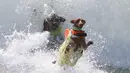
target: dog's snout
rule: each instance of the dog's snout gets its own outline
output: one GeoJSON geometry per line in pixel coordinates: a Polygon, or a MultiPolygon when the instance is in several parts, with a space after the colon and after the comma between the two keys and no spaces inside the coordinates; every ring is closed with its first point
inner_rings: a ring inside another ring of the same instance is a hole
{"type": "Polygon", "coordinates": [[[65,22],[66,19],[62,17],[60,17],[60,21],[63,22],[65,22]]]}
{"type": "Polygon", "coordinates": [[[81,21],[79,21],[80,26],[81,25],[83,25],[85,24],[81,21]]]}

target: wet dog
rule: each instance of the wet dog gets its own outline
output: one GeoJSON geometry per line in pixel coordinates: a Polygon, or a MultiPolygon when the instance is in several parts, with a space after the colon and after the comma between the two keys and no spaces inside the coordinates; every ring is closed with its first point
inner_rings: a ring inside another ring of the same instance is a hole
{"type": "MultiPolygon", "coordinates": [[[[62,25],[64,21],[65,23],[66,19],[65,18],[54,13],[52,14],[48,17],[44,19],[43,25],[43,29],[42,32],[46,31],[50,32],[50,36],[49,39],[48,37],[49,41],[46,47],[43,47],[47,49],[46,50],[54,49],[54,50],[58,48],[61,43],[62,41],[63,43],[63,36],[61,35],[62,29],[62,25]]],[[[39,51],[43,49],[41,48],[35,48],[31,49],[31,52],[34,53],[37,51],[39,51]]]]}
{"type": "Polygon", "coordinates": [[[92,43],[93,45],[93,42],[92,41],[88,41],[86,44],[85,37],[88,35],[85,33],[86,32],[82,30],[82,28],[86,22],[85,20],[78,18],[80,19],[72,20],[71,21],[72,25],[73,23],[73,28],[71,29],[66,29],[65,32],[65,37],[66,37],[64,42],[63,43],[60,47],[59,49],[59,53],[57,62],[55,61],[53,61],[54,64],[56,62],[58,65],[63,66],[65,65],[70,66],[75,66],[77,62],[83,54],[83,51],[87,49],[92,43]]]}
{"type": "Polygon", "coordinates": [[[57,15],[58,14],[51,14],[50,17],[49,17],[45,19],[44,20],[43,27],[44,25],[43,30],[44,31],[55,31],[61,24],[61,22],[65,22],[65,18],[62,17],[57,15]]]}
{"type": "Polygon", "coordinates": [[[50,41],[47,46],[50,47],[47,49],[57,49],[63,40],[63,36],[61,35],[62,29],[62,25],[64,21],[65,23],[66,19],[65,18],[54,13],[52,14],[48,17],[49,18],[44,19],[43,26],[43,31],[49,31],[51,35],[49,38],[49,42],[50,41]]]}

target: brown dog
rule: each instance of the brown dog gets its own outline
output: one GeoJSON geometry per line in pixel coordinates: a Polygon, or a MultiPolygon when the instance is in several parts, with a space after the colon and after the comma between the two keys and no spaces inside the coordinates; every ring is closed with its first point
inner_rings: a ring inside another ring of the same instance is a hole
{"type": "Polygon", "coordinates": [[[71,20],[71,23],[74,24],[72,30],[75,31],[79,31],[81,32],[76,35],[75,33],[74,36],[78,36],[77,37],[73,37],[73,34],[72,34],[71,38],[75,43],[77,46],[77,48],[82,46],[86,51],[87,47],[91,45],[92,44],[94,43],[91,41],[89,41],[86,45],[85,37],[87,36],[87,32],[86,34],[85,32],[81,30],[84,25],[85,25],[86,21],[82,19],[74,19],[76,20],[71,20]]]}
{"type": "Polygon", "coordinates": [[[65,39],[64,43],[60,46],[59,52],[58,63],[60,66],[68,65],[69,66],[75,66],[78,60],[82,55],[84,50],[86,50],[88,47],[89,46],[94,43],[92,41],[88,41],[88,43],[86,43],[85,38],[87,35],[82,29],[83,25],[87,22],[85,20],[81,19],[77,19],[75,20],[71,20],[71,23],[74,24],[72,29],[68,30],[70,29],[66,29],[65,34],[66,39],[65,39]]]}

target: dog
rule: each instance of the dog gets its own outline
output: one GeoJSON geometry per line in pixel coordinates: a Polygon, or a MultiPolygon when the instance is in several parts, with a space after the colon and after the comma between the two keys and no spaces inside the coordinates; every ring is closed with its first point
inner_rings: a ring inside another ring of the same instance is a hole
{"type": "MultiPolygon", "coordinates": [[[[61,43],[62,41],[63,43],[63,36],[61,35],[62,29],[62,25],[64,21],[65,23],[66,19],[64,17],[60,16],[55,13],[52,13],[49,17],[45,18],[43,24],[43,28],[42,32],[46,31],[50,32],[50,36],[49,39],[48,37],[49,41],[46,47],[43,47],[47,49],[46,50],[54,49],[55,50],[58,48],[61,43]]],[[[30,52],[35,53],[37,51],[43,50],[40,48],[34,48],[30,50],[30,52]]]]}
{"type": "Polygon", "coordinates": [[[60,34],[61,33],[58,33],[56,32],[58,28],[62,28],[60,27],[62,23],[60,22],[65,22],[66,19],[65,18],[58,15],[54,13],[55,14],[51,14],[50,17],[49,17],[45,19],[44,18],[43,27],[43,31],[47,31],[51,32],[52,35],[56,36],[60,34]]]}
{"type": "Polygon", "coordinates": [[[49,38],[49,42],[47,46],[48,46],[48,49],[57,49],[61,43],[62,43],[64,38],[63,37],[61,34],[62,30],[62,25],[64,21],[65,23],[66,19],[64,17],[60,16],[55,13],[52,13],[50,16],[45,19],[44,18],[43,27],[43,31],[49,31],[51,35],[49,38]]]}
{"type": "Polygon", "coordinates": [[[51,62],[55,64],[56,63],[61,66],[68,65],[66,66],[71,66],[71,67],[75,66],[77,62],[83,54],[84,49],[85,50],[87,50],[88,47],[93,44],[93,41],[88,41],[86,44],[85,37],[88,35],[85,33],[86,32],[82,30],[82,28],[86,22],[86,21],[80,18],[79,19],[71,20],[71,23],[74,24],[72,29],[66,29],[65,32],[65,39],[63,43],[60,47],[59,49],[59,53],[57,61],[55,61],[51,62]]]}

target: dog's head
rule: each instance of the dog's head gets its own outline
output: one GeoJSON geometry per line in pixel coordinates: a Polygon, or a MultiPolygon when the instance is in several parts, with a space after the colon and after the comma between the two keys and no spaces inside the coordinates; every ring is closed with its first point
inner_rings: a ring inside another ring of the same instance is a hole
{"type": "Polygon", "coordinates": [[[65,22],[66,19],[65,18],[58,15],[54,13],[52,14],[48,17],[45,19],[44,18],[44,23],[43,24],[44,28],[43,31],[55,31],[62,23],[60,22],[65,22]]]}
{"type": "Polygon", "coordinates": [[[54,22],[65,22],[65,18],[62,17],[56,14],[51,14],[50,19],[51,20],[54,22]]]}
{"type": "Polygon", "coordinates": [[[48,22],[51,24],[50,28],[52,28],[54,30],[59,27],[59,24],[60,26],[61,22],[65,22],[65,18],[62,17],[57,15],[58,14],[50,14],[52,15],[48,18],[48,22]]]}
{"type": "Polygon", "coordinates": [[[79,18],[77,19],[69,21],[73,24],[74,24],[74,26],[78,28],[82,28],[86,22],[84,19],[79,18]]]}

